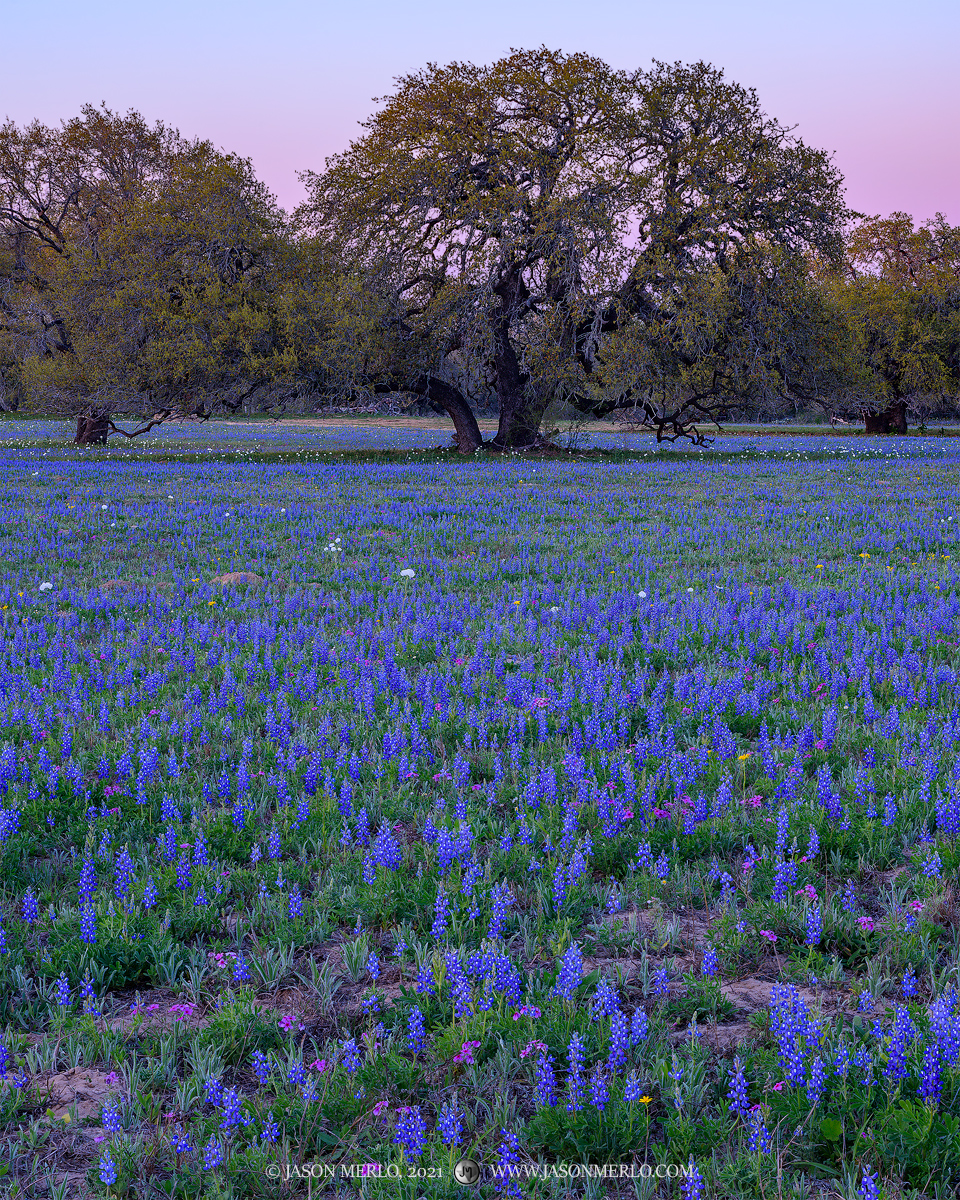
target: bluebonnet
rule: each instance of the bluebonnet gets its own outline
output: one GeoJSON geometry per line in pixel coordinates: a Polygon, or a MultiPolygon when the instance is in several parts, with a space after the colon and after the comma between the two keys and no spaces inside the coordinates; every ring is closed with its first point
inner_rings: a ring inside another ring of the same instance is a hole
{"type": "Polygon", "coordinates": [[[501,1129],[501,1141],[498,1151],[498,1158],[493,1170],[495,1186],[498,1191],[514,1200],[520,1200],[522,1192],[518,1184],[510,1173],[510,1168],[519,1162],[519,1141],[516,1133],[501,1129]]]}
{"type": "Polygon", "coordinates": [[[873,1057],[869,1049],[865,1045],[856,1051],[853,1058],[853,1063],[861,1074],[860,1081],[861,1085],[869,1087],[874,1081],[873,1073],[874,1069],[874,1062],[873,1057]]]}
{"type": "Polygon", "coordinates": [[[241,1122],[241,1097],[237,1088],[230,1088],[224,1092],[222,1101],[223,1111],[223,1119],[220,1123],[220,1128],[229,1130],[238,1126],[241,1122]]]}
{"type": "Polygon", "coordinates": [[[88,971],[81,982],[81,998],[83,1002],[83,1011],[84,1015],[99,1015],[96,998],[88,971]]]}
{"type": "Polygon", "coordinates": [[[626,1063],[631,1041],[629,1024],[624,1014],[618,1008],[611,1017],[611,1039],[608,1063],[612,1070],[626,1063]]]}
{"type": "Polygon", "coordinates": [[[582,955],[578,944],[573,943],[563,955],[554,994],[559,996],[566,1000],[571,1000],[574,992],[582,980],[583,972],[582,955]]]}
{"type": "Polygon", "coordinates": [[[535,1087],[534,1092],[534,1102],[537,1108],[554,1107],[557,1102],[556,1078],[553,1066],[553,1059],[545,1049],[541,1049],[535,1061],[534,1072],[535,1087]]]}
{"type": "Polygon", "coordinates": [[[102,1105],[102,1110],[101,1119],[103,1127],[110,1133],[114,1135],[120,1134],[123,1130],[122,1118],[118,1104],[113,1102],[102,1105]]]}
{"type": "Polygon", "coordinates": [[[844,1041],[840,1046],[833,1061],[833,1069],[835,1074],[841,1078],[845,1078],[849,1070],[850,1064],[850,1056],[848,1044],[844,1041]]]}
{"type": "Polygon", "coordinates": [[[907,1078],[909,1073],[906,1062],[906,1056],[918,1033],[907,1008],[898,1005],[895,1009],[895,1018],[886,1047],[887,1061],[883,1071],[884,1076],[894,1084],[907,1078]]]}
{"type": "Polygon", "coordinates": [[[939,1046],[934,1042],[925,1046],[921,1067],[921,1075],[918,1087],[918,1093],[923,1100],[932,1105],[936,1105],[940,1103],[942,1086],[941,1075],[941,1058],[939,1046]]]}
{"type": "Polygon", "coordinates": [[[101,1182],[108,1186],[115,1184],[118,1177],[117,1165],[113,1159],[110,1147],[106,1147],[102,1153],[99,1164],[99,1175],[101,1182]]]}
{"type": "Polygon", "coordinates": [[[605,1071],[602,1064],[598,1062],[595,1067],[590,1083],[591,1099],[593,1105],[599,1112],[603,1113],[610,1098],[609,1087],[605,1071]]]}
{"type": "Polygon", "coordinates": [[[742,1061],[739,1056],[735,1056],[733,1070],[730,1074],[730,1082],[727,1094],[729,1110],[745,1119],[750,1111],[746,1080],[742,1061]]]}
{"type": "Polygon", "coordinates": [[[394,1143],[401,1145],[408,1156],[413,1157],[418,1157],[422,1154],[426,1144],[426,1128],[419,1106],[402,1108],[400,1111],[394,1143]]]}
{"type": "Polygon", "coordinates": [[[224,1158],[222,1142],[212,1137],[204,1148],[203,1157],[203,1165],[205,1169],[212,1170],[222,1165],[224,1158]]]}
{"type": "Polygon", "coordinates": [[[790,889],[795,885],[797,877],[797,866],[793,860],[780,860],[775,864],[774,883],[771,898],[774,902],[782,902],[787,899],[790,889]]]}
{"type": "Polygon", "coordinates": [[[571,1037],[568,1049],[568,1058],[570,1066],[567,1084],[567,1111],[581,1111],[583,1107],[584,1092],[583,1087],[583,1067],[585,1059],[585,1049],[582,1038],[575,1032],[571,1037]]]}
{"type": "Polygon", "coordinates": [[[442,1105],[437,1118],[437,1127],[441,1135],[444,1144],[454,1146],[460,1145],[462,1140],[463,1126],[462,1114],[456,1104],[447,1102],[442,1105]]]}
{"type": "Polygon", "coordinates": [[[68,979],[65,973],[61,972],[58,978],[57,983],[55,996],[56,1002],[60,1007],[68,1007],[71,1003],[71,994],[68,979]]]}
{"type": "Polygon", "coordinates": [[[253,1053],[252,1060],[253,1068],[258,1080],[261,1085],[266,1085],[270,1078],[271,1074],[271,1066],[268,1058],[259,1049],[253,1053]]]}
{"type": "Polygon", "coordinates": [[[616,991],[605,977],[601,976],[598,982],[594,996],[591,1001],[590,1009],[591,1015],[595,1020],[603,1016],[611,1016],[617,1012],[619,1006],[616,991]]]}
{"type": "Polygon", "coordinates": [[[354,1038],[350,1038],[343,1043],[342,1051],[344,1067],[349,1074],[354,1074],[357,1070],[361,1061],[361,1055],[354,1038]]]}
{"type": "Polygon", "coordinates": [[[119,853],[115,863],[115,875],[114,892],[117,899],[124,899],[129,893],[135,870],[134,864],[129,852],[128,846],[125,844],[119,853]]]}
{"type": "Polygon", "coordinates": [[[177,861],[176,870],[176,881],[177,887],[184,892],[190,888],[192,879],[192,868],[189,855],[186,849],[182,849],[177,861]]]}
{"type": "Polygon", "coordinates": [[[675,1108],[679,1110],[683,1108],[683,1097],[681,1085],[683,1074],[683,1069],[674,1053],[672,1060],[672,1064],[669,1076],[674,1085],[673,1090],[673,1097],[675,1108]]]}
{"type": "Polygon", "coordinates": [[[434,919],[430,934],[438,940],[446,934],[449,918],[449,899],[443,890],[439,889],[436,897],[434,911],[434,919]]]}
{"type": "Polygon", "coordinates": [[[176,1154],[188,1153],[192,1152],[194,1148],[191,1144],[188,1137],[184,1133],[182,1125],[178,1124],[170,1138],[171,1145],[176,1154]]]}
{"type": "Polygon", "coordinates": [[[858,1189],[858,1197],[862,1200],[880,1200],[880,1193],[878,1185],[878,1176],[864,1167],[861,1183],[858,1189]]]}
{"type": "Polygon", "coordinates": [[[928,878],[938,880],[942,880],[942,865],[939,853],[935,850],[928,853],[922,864],[922,870],[924,875],[928,878]]]}
{"type": "Polygon", "coordinates": [[[826,1073],[822,1059],[818,1056],[811,1061],[809,1074],[806,1085],[806,1094],[808,1102],[812,1108],[819,1105],[823,1095],[826,1073]]]}
{"type": "Polygon", "coordinates": [[[748,1148],[751,1153],[765,1154],[771,1152],[771,1138],[765,1123],[763,1106],[756,1104],[749,1111],[749,1135],[748,1148]]]}
{"type": "Polygon", "coordinates": [[[703,1200],[705,1183],[702,1175],[691,1156],[688,1165],[687,1172],[681,1184],[681,1189],[685,1200],[703,1200]]]}

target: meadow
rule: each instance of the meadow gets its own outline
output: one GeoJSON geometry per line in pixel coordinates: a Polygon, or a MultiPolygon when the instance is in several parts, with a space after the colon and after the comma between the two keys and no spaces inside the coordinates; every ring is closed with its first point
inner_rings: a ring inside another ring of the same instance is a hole
{"type": "Polygon", "coordinates": [[[0,1127],[0,1184],[11,1196],[458,1197],[949,1197],[960,1179],[960,793],[958,442],[775,438],[696,454],[643,451],[619,461],[454,460],[437,454],[364,464],[291,441],[260,456],[231,443],[211,456],[61,449],[47,437],[0,450],[0,1127]],[[476,1189],[453,1177],[461,1158],[481,1165],[476,1189]]]}

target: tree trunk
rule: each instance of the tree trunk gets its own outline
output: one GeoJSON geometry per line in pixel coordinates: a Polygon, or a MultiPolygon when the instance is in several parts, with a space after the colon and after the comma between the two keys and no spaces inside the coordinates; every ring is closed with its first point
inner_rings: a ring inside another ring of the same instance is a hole
{"type": "Polygon", "coordinates": [[[530,399],[521,392],[519,396],[512,394],[505,396],[501,394],[498,432],[490,444],[500,449],[530,449],[537,443],[542,419],[546,406],[545,402],[530,399]]]}
{"type": "Polygon", "coordinates": [[[475,416],[468,403],[458,389],[434,377],[429,377],[420,381],[415,391],[426,393],[432,403],[440,406],[450,417],[454,425],[458,450],[461,455],[471,454],[479,448],[483,439],[475,416]]]}
{"type": "MultiPolygon", "coordinates": [[[[498,432],[490,444],[499,449],[530,449],[537,441],[542,418],[547,400],[530,395],[528,378],[521,368],[514,348],[509,337],[509,321],[502,317],[495,329],[494,365],[499,409],[498,432]]],[[[511,295],[505,296],[505,308],[515,298],[511,295]]]]}
{"type": "Polygon", "coordinates": [[[868,434],[907,434],[906,402],[901,400],[892,403],[883,410],[875,414],[865,414],[865,429],[868,434]]]}
{"type": "Polygon", "coordinates": [[[75,443],[81,445],[106,444],[109,432],[109,419],[106,415],[90,414],[83,414],[77,418],[77,428],[75,443]]]}

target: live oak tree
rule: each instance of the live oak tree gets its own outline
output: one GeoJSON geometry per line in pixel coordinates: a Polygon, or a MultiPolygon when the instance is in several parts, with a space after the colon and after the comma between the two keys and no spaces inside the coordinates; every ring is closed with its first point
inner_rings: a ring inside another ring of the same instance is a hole
{"type": "Polygon", "coordinates": [[[356,333],[359,344],[375,335],[379,353],[359,356],[356,387],[423,394],[453,418],[461,453],[481,444],[469,395],[494,393],[501,416],[492,446],[503,449],[533,446],[549,402],[560,399],[597,414],[628,404],[661,436],[690,435],[695,419],[723,417],[729,410],[814,393],[823,386],[817,350],[831,319],[810,314],[803,276],[804,255],[836,260],[846,213],[839,175],[822,152],[810,149],[761,111],[755,93],[729,83],[712,66],[655,63],[651,71],[617,72],[596,58],[541,49],[514,53],[487,68],[459,62],[405,76],[347,151],[328,160],[324,173],[304,172],[309,199],[296,214],[298,225],[378,302],[356,333]]]}
{"type": "Polygon", "coordinates": [[[878,216],[862,219],[849,232],[842,264],[819,272],[819,287],[827,303],[846,324],[853,342],[852,359],[857,368],[848,387],[839,387],[830,399],[832,412],[864,418],[868,432],[907,432],[907,414],[921,420],[935,413],[956,415],[960,396],[960,228],[950,226],[942,214],[916,228],[910,215],[899,211],[884,219],[878,216]]]}
{"type": "Polygon", "coordinates": [[[25,409],[46,414],[77,417],[77,442],[104,442],[111,431],[135,436],[170,418],[207,417],[218,407],[238,407],[244,397],[283,378],[285,369],[276,299],[289,255],[275,204],[246,161],[214,150],[208,142],[187,142],[160,124],[150,129],[135,112],[123,117],[87,106],[81,117],[54,131],[35,124],[20,132],[10,123],[0,131],[0,228],[5,238],[3,310],[6,357],[17,364],[16,379],[25,409]],[[114,422],[120,415],[136,418],[138,427],[129,432],[114,422]]]}
{"type": "Polygon", "coordinates": [[[0,130],[0,360],[5,393],[20,401],[27,392],[20,367],[34,358],[54,358],[72,353],[72,341],[58,302],[55,279],[78,246],[89,246],[161,167],[176,146],[176,134],[159,123],[150,129],[137,113],[121,118],[108,110],[85,106],[81,117],[63,123],[58,130],[34,122],[21,130],[9,121],[0,130]]]}

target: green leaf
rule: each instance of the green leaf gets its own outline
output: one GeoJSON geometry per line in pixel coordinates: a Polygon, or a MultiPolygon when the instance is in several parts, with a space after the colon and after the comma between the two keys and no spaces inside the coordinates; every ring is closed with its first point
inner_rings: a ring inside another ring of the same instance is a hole
{"type": "Polygon", "coordinates": [[[823,1137],[830,1141],[836,1141],[841,1137],[843,1130],[842,1123],[839,1119],[832,1117],[824,1117],[820,1124],[820,1131],[823,1137]]]}

